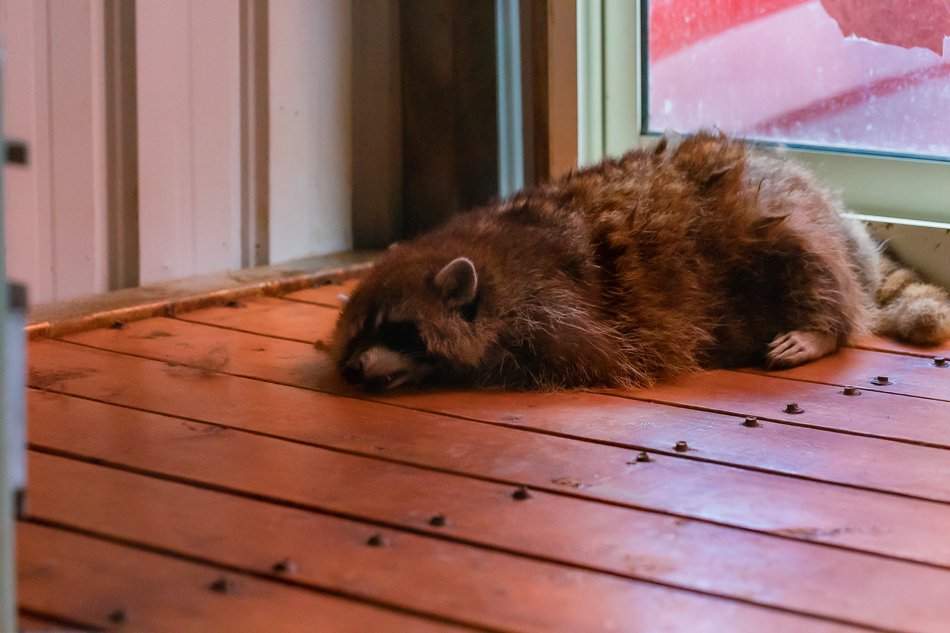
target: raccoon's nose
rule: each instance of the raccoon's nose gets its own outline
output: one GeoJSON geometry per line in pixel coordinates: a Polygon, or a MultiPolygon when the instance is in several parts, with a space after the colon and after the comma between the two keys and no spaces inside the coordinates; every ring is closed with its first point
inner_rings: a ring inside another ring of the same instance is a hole
{"type": "Polygon", "coordinates": [[[342,367],[342,374],[347,383],[351,385],[357,385],[363,383],[365,378],[361,360],[358,357],[350,360],[342,367]]]}

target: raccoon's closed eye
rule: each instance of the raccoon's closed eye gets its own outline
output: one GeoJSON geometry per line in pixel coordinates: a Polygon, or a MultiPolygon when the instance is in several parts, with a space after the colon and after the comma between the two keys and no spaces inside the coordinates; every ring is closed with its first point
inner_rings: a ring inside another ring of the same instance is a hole
{"type": "Polygon", "coordinates": [[[426,346],[415,323],[411,322],[389,321],[384,321],[379,327],[377,332],[380,342],[386,347],[394,351],[407,354],[423,354],[426,350],[426,346]]]}

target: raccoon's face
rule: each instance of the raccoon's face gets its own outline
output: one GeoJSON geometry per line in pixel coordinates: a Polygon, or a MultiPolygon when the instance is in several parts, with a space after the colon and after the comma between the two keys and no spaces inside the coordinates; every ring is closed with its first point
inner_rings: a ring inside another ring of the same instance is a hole
{"type": "Polygon", "coordinates": [[[468,258],[458,257],[442,267],[401,264],[397,262],[381,262],[348,300],[336,325],[333,344],[334,353],[343,377],[348,383],[375,390],[391,389],[404,384],[419,383],[465,366],[477,364],[478,344],[475,322],[478,310],[479,282],[474,264],[468,258]]]}
{"type": "Polygon", "coordinates": [[[411,321],[394,321],[380,315],[351,340],[347,356],[341,367],[341,373],[349,384],[362,386],[373,390],[390,389],[406,383],[422,382],[431,372],[436,363],[427,353],[427,346],[421,335],[417,324],[411,321]]]}

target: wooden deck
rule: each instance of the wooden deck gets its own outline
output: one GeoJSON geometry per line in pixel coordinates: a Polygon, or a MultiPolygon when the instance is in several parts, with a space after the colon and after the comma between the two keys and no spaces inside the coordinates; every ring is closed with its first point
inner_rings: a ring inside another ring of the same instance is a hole
{"type": "Polygon", "coordinates": [[[327,356],[312,344],[327,337],[336,316],[338,285],[292,293],[30,343],[29,386],[30,485],[26,514],[19,526],[19,588],[24,629],[82,628],[123,631],[635,631],[950,631],[950,367],[935,366],[933,355],[950,356],[950,347],[922,352],[876,339],[800,369],[778,373],[716,371],[642,391],[539,394],[480,392],[361,394],[340,383],[327,356]],[[861,395],[843,395],[845,385],[856,385],[861,395]],[[804,412],[784,412],[792,401],[804,412]],[[892,384],[871,384],[880,374],[892,384]]]}

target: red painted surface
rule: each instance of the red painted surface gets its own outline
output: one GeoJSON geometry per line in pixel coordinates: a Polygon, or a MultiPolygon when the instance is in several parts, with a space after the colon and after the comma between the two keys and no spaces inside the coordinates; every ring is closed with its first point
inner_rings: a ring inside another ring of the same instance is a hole
{"type": "Polygon", "coordinates": [[[890,77],[866,84],[812,103],[757,125],[754,132],[766,135],[788,133],[797,125],[808,122],[816,122],[835,113],[860,106],[878,98],[891,96],[914,87],[937,81],[947,81],[950,77],[950,62],[936,66],[926,67],[902,75],[890,77]]]}
{"type": "Polygon", "coordinates": [[[846,36],[852,35],[883,43],[896,45],[908,48],[915,47],[927,48],[939,55],[943,49],[945,36],[950,35],[950,4],[945,0],[890,0],[882,2],[869,2],[865,0],[821,0],[823,7],[835,19],[846,36]]]}
{"type": "Polygon", "coordinates": [[[794,5],[802,4],[808,0],[710,0],[661,0],[648,3],[649,17],[649,59],[659,59],[701,40],[763,17],[794,5]]]}
{"type": "Polygon", "coordinates": [[[758,2],[681,0],[650,1],[649,54],[649,128],[655,131],[675,130],[681,133],[711,126],[738,135],[813,145],[950,157],[950,118],[945,115],[950,92],[947,67],[950,63],[950,52],[941,54],[950,32],[950,5],[934,0],[901,0],[869,3],[856,0],[819,0],[758,2]]]}

